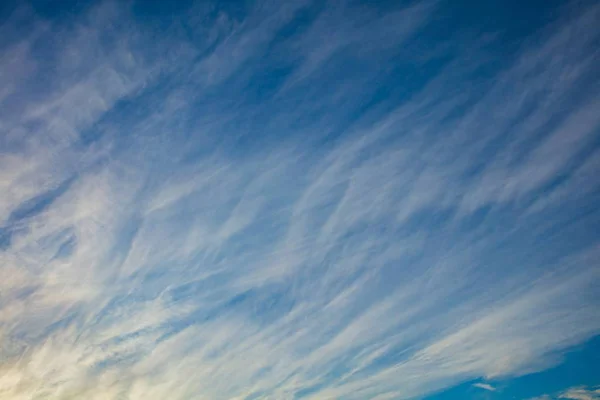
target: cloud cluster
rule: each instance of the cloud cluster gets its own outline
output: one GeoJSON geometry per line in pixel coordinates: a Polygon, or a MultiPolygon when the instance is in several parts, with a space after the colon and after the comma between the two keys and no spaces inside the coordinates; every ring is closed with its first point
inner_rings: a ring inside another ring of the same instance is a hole
{"type": "Polygon", "coordinates": [[[595,400],[600,398],[600,388],[594,387],[577,386],[568,389],[554,396],[544,395],[530,400],[545,400],[560,399],[583,400],[595,400]]]}
{"type": "MultiPolygon", "coordinates": [[[[600,162],[597,70],[600,6],[583,3],[564,10],[564,17],[536,33],[508,56],[500,57],[492,39],[467,39],[470,46],[457,45],[453,35],[429,53],[420,50],[422,37],[435,37],[446,3],[424,1],[392,9],[346,2],[318,5],[302,1],[280,3],[264,1],[243,9],[195,5],[165,25],[114,2],[100,3],[72,20],[45,20],[28,9],[17,10],[0,31],[0,200],[0,397],[14,399],[49,398],[127,399],[396,399],[422,396],[471,379],[508,377],[539,371],[560,362],[560,353],[600,333],[598,203],[600,162]],[[420,70],[433,72],[417,79],[420,70]]],[[[593,399],[594,392],[571,389],[560,398],[593,399]]]]}
{"type": "Polygon", "coordinates": [[[559,395],[559,398],[563,399],[582,400],[594,400],[600,398],[600,388],[573,387],[564,392],[559,395]]]}

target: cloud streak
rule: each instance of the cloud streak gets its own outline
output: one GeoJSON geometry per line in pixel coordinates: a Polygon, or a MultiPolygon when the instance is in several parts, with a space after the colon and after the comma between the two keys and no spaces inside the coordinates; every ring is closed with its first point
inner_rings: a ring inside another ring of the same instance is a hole
{"type": "Polygon", "coordinates": [[[491,391],[493,392],[497,390],[491,385],[486,383],[475,383],[474,385],[473,383],[473,387],[479,388],[487,391],[491,391]]]}
{"type": "MultiPolygon", "coordinates": [[[[597,212],[600,122],[596,76],[599,6],[585,3],[563,9],[563,17],[534,33],[509,55],[500,56],[496,39],[464,38],[458,26],[445,40],[437,38],[440,20],[449,10],[445,2],[416,2],[392,9],[346,2],[331,4],[259,2],[244,9],[195,6],[175,16],[166,27],[118,3],[105,2],[82,12],[74,21],[46,20],[26,8],[14,13],[2,28],[0,74],[0,230],[0,398],[173,399],[397,399],[421,397],[476,378],[500,379],[543,370],[559,363],[564,352],[600,333],[597,212]],[[423,57],[421,38],[431,38],[444,45],[423,57]],[[22,20],[34,28],[20,37],[22,20]]],[[[561,398],[592,399],[574,389],[561,394],[561,398]]],[[[480,382],[473,386],[494,391],[494,387],[480,382]]]]}

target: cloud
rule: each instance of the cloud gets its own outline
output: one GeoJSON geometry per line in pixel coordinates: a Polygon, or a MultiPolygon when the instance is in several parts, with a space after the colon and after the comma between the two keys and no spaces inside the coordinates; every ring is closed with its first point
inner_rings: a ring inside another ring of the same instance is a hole
{"type": "Polygon", "coordinates": [[[594,400],[600,398],[600,389],[596,387],[575,386],[568,389],[553,396],[549,395],[542,395],[542,396],[530,399],[531,400],[550,400],[555,398],[558,399],[586,400],[594,400]]]}
{"type": "Polygon", "coordinates": [[[592,400],[600,398],[600,389],[596,388],[577,387],[573,387],[560,394],[558,398],[562,399],[585,400],[592,400]]]}
{"type": "MultiPolygon", "coordinates": [[[[159,24],[121,3],[105,2],[64,20],[43,19],[31,10],[21,9],[2,28],[0,78],[0,192],[0,284],[0,398],[199,399],[242,398],[375,399],[420,397],[472,379],[506,378],[543,370],[560,362],[562,353],[598,334],[598,237],[595,232],[598,160],[597,86],[594,80],[597,6],[573,7],[570,14],[538,32],[508,56],[488,41],[464,38],[460,25],[444,40],[452,43],[424,57],[412,53],[425,37],[436,37],[444,5],[440,2],[420,2],[388,10],[376,5],[263,2],[238,8],[228,6],[192,7],[159,24]],[[421,70],[432,70],[428,78],[416,79],[421,70]],[[33,28],[22,35],[23,20],[33,28]]],[[[577,387],[559,395],[563,398],[586,399],[594,393],[577,387]]],[[[488,383],[475,383],[477,389],[496,390],[488,383]]]]}
{"type": "Polygon", "coordinates": [[[488,391],[496,391],[496,388],[489,384],[483,383],[476,383],[472,386],[488,391]]]}

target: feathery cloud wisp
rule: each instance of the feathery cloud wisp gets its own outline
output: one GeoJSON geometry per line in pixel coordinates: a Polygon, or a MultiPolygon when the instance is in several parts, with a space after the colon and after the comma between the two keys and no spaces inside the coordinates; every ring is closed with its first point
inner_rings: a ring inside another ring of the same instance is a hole
{"type": "MultiPolygon", "coordinates": [[[[160,23],[116,2],[99,3],[70,20],[45,19],[23,8],[1,26],[0,99],[0,398],[178,399],[287,398],[328,399],[398,399],[420,397],[472,379],[513,377],[559,364],[563,351],[600,333],[597,211],[600,119],[596,78],[599,5],[580,4],[507,55],[493,46],[496,39],[464,38],[462,29],[440,40],[440,17],[447,14],[447,3],[426,1],[392,9],[349,2],[323,3],[297,2],[248,5],[246,9],[195,6],[160,23]],[[424,56],[424,37],[441,45],[424,56]]],[[[560,394],[574,400],[590,393],[574,389],[560,394]]],[[[476,388],[494,390],[490,384],[476,383],[476,388]]]]}
{"type": "Polygon", "coordinates": [[[490,391],[496,391],[496,390],[492,385],[485,383],[477,383],[473,384],[474,387],[490,391]]]}

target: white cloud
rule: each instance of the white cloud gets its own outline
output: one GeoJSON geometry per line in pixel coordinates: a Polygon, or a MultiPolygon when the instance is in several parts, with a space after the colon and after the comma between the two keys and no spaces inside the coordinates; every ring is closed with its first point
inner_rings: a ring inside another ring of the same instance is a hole
{"type": "MultiPolygon", "coordinates": [[[[115,2],[91,10],[74,29],[37,21],[38,30],[10,48],[11,61],[0,60],[1,104],[14,101],[10,111],[0,111],[3,151],[0,160],[0,271],[0,345],[0,397],[175,399],[191,398],[292,398],[299,393],[314,399],[412,398],[473,379],[509,377],[542,370],[560,362],[558,354],[600,333],[597,295],[598,239],[585,230],[599,217],[592,211],[584,219],[575,210],[593,206],[591,177],[597,172],[597,152],[586,157],[582,149],[597,139],[598,120],[594,112],[597,86],[587,85],[593,69],[587,52],[599,36],[592,23],[600,8],[591,8],[529,45],[483,90],[456,89],[483,61],[465,59],[462,53],[417,94],[401,103],[390,102],[343,129],[347,132],[316,147],[314,136],[337,132],[383,72],[377,63],[362,73],[365,80],[322,89],[329,65],[361,48],[358,60],[392,57],[391,43],[400,44],[435,20],[431,6],[400,10],[381,20],[376,9],[364,14],[348,5],[326,10],[305,35],[275,43],[275,36],[305,5],[300,2],[278,8],[273,4],[251,10],[243,22],[224,12],[203,43],[191,43],[179,25],[169,27],[160,41],[115,2]],[[258,103],[248,100],[253,76],[272,64],[297,61],[297,47],[304,62],[274,96],[258,103]],[[41,38],[35,32],[46,32],[51,56],[46,60],[32,50],[41,38]],[[315,39],[329,26],[340,35],[314,50],[315,39]],[[25,99],[15,99],[9,76],[22,85],[25,99]],[[46,84],[41,71],[56,69],[55,85],[46,84]],[[568,101],[575,91],[583,95],[577,102],[568,101]],[[548,185],[557,176],[564,178],[561,185],[548,185]],[[236,140],[252,142],[240,150],[236,140]],[[585,236],[581,244],[565,239],[585,236]]],[[[559,395],[563,398],[592,399],[589,389],[575,388],[559,395]]],[[[475,383],[479,389],[496,390],[488,383],[475,383]]],[[[190,20],[209,18],[199,11],[190,20]]]]}
{"type": "Polygon", "coordinates": [[[473,384],[474,387],[489,391],[496,391],[496,388],[489,384],[485,383],[477,383],[473,384]]]}
{"type": "Polygon", "coordinates": [[[554,395],[548,395],[548,394],[533,398],[528,400],[545,400],[560,399],[583,400],[593,400],[600,399],[600,388],[596,387],[575,386],[568,389],[564,391],[554,395]]]}
{"type": "Polygon", "coordinates": [[[577,387],[573,387],[560,394],[558,398],[562,399],[583,400],[593,400],[600,399],[600,389],[596,388],[577,387]]]}

